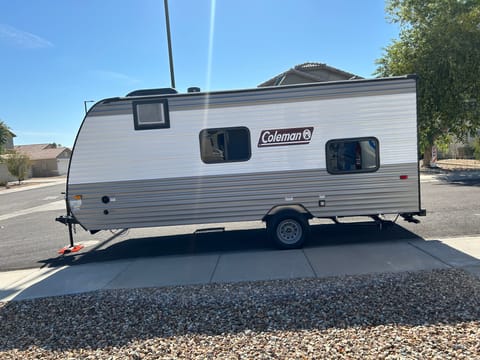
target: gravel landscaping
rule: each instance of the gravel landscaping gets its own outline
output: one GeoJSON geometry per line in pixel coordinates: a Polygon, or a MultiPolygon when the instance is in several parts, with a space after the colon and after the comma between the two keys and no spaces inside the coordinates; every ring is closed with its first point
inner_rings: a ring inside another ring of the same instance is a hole
{"type": "Polygon", "coordinates": [[[5,303],[0,303],[0,359],[309,359],[337,358],[388,359],[480,359],[480,281],[466,272],[451,269],[408,273],[244,283],[127,290],[100,291],[84,294],[5,303]]]}

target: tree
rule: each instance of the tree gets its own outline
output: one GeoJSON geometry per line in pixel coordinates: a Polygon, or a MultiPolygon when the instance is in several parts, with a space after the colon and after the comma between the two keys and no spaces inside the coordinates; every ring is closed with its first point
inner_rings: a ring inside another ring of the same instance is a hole
{"type": "Polygon", "coordinates": [[[381,76],[391,76],[415,73],[419,76],[418,89],[418,113],[420,144],[421,149],[425,151],[425,162],[429,163],[431,148],[436,142],[447,141],[453,135],[461,139],[477,130],[480,125],[480,0],[388,0],[386,9],[391,21],[400,25],[400,37],[385,48],[383,56],[377,60],[377,74],[381,76]]]}
{"type": "Polygon", "coordinates": [[[7,166],[8,171],[15,177],[17,178],[19,183],[26,178],[30,165],[30,160],[28,156],[19,152],[15,151],[11,151],[8,155],[5,155],[3,160],[7,166]]]}
{"type": "Polygon", "coordinates": [[[5,146],[10,136],[10,132],[8,127],[4,122],[0,120],[0,154],[2,154],[5,150],[5,146]]]}

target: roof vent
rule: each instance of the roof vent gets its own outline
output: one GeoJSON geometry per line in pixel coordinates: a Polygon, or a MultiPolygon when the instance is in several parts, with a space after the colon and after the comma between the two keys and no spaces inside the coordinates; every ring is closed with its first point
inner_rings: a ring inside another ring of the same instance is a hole
{"type": "Polygon", "coordinates": [[[188,93],[193,93],[200,92],[200,88],[198,87],[189,87],[187,90],[188,93]]]}
{"type": "Polygon", "coordinates": [[[139,96],[160,95],[172,94],[176,94],[178,93],[175,89],[171,88],[158,88],[156,89],[146,89],[136,90],[131,92],[126,95],[128,97],[139,96]]]}

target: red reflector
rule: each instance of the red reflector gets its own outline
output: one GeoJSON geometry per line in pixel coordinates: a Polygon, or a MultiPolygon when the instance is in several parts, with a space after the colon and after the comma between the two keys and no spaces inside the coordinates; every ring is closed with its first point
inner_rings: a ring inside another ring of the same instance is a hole
{"type": "Polygon", "coordinates": [[[400,178],[401,180],[405,180],[408,179],[408,175],[401,175],[400,178]]]}

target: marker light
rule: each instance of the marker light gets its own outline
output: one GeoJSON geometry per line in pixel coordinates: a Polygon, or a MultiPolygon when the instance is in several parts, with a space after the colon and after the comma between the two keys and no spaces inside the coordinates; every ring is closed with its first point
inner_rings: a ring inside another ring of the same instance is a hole
{"type": "Polygon", "coordinates": [[[73,211],[79,210],[82,204],[82,195],[74,195],[71,200],[69,200],[70,209],[73,211]]]}

